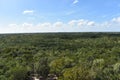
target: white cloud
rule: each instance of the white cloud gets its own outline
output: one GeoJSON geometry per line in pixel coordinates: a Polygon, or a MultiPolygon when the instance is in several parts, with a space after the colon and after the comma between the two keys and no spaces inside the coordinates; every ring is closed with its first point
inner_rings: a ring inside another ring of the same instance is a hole
{"type": "Polygon", "coordinates": [[[75,25],[77,21],[78,20],[72,20],[68,22],[68,25],[71,26],[75,26],[75,25]]]}
{"type": "Polygon", "coordinates": [[[55,22],[53,25],[53,26],[58,27],[62,27],[64,25],[63,22],[55,22]]]}
{"type": "Polygon", "coordinates": [[[23,23],[22,26],[25,27],[32,27],[34,25],[30,23],[23,23]]]}
{"type": "Polygon", "coordinates": [[[95,22],[91,21],[86,24],[89,26],[94,26],[95,24],[95,22]]]}
{"type": "Polygon", "coordinates": [[[75,32],[79,32],[90,31],[88,32],[93,31],[119,31],[120,33],[120,17],[115,17],[117,18],[114,18],[110,20],[99,23],[98,23],[94,21],[83,19],[75,20],[71,20],[67,22],[66,23],[61,21],[52,23],[48,22],[40,23],[36,24],[30,23],[14,24],[8,24],[8,26],[4,27],[1,26],[0,29],[0,33],[22,33],[29,32],[27,33],[32,32],[72,32],[70,31],[75,32]]]}
{"type": "Polygon", "coordinates": [[[12,27],[13,26],[17,26],[17,24],[10,24],[8,25],[12,27]]]}
{"type": "Polygon", "coordinates": [[[79,20],[78,21],[77,25],[81,27],[82,26],[86,26],[88,24],[88,20],[81,19],[79,20]]]}
{"type": "Polygon", "coordinates": [[[78,20],[72,20],[68,22],[68,25],[71,26],[80,26],[78,27],[85,26],[92,26],[95,22],[82,19],[78,20]]]}
{"type": "Polygon", "coordinates": [[[73,3],[74,4],[78,3],[80,1],[78,0],[74,0],[73,3]]]}
{"type": "Polygon", "coordinates": [[[72,26],[76,26],[76,25],[80,27],[87,26],[95,26],[96,23],[93,21],[86,20],[82,19],[78,20],[70,20],[72,21],[68,22],[68,25],[72,26]]]}
{"type": "Polygon", "coordinates": [[[41,27],[51,27],[52,26],[51,23],[47,22],[46,23],[42,23],[37,26],[41,27]]]}
{"type": "Polygon", "coordinates": [[[115,22],[120,23],[120,17],[116,17],[118,18],[113,18],[112,21],[115,22]]]}
{"type": "Polygon", "coordinates": [[[34,27],[32,26],[35,26],[31,23],[25,23],[21,24],[9,24],[8,27],[3,28],[1,29],[5,31],[1,32],[2,33],[19,33],[30,32],[34,31],[34,27]]]}
{"type": "Polygon", "coordinates": [[[34,10],[27,10],[23,11],[23,14],[33,14],[34,12],[34,10]]]}

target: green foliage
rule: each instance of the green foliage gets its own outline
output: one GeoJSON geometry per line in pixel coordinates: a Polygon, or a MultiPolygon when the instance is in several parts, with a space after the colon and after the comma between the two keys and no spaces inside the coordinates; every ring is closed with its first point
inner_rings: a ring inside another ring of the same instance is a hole
{"type": "Polygon", "coordinates": [[[54,74],[58,76],[59,80],[120,80],[120,33],[54,33],[48,34],[50,33],[43,34],[45,33],[41,34],[1,34],[0,37],[0,80],[31,80],[28,78],[30,78],[32,74],[37,74],[47,79],[48,74],[54,74]]]}
{"type": "Polygon", "coordinates": [[[19,67],[12,68],[11,71],[12,76],[12,80],[25,80],[27,71],[27,69],[23,67],[19,66],[19,67]]]}
{"type": "Polygon", "coordinates": [[[92,80],[91,77],[91,76],[88,69],[85,67],[81,65],[82,66],[77,66],[67,69],[65,69],[63,75],[64,75],[64,79],[67,80],[92,80]]]}
{"type": "Polygon", "coordinates": [[[61,75],[63,70],[63,69],[67,68],[72,67],[73,60],[67,57],[62,57],[64,58],[58,58],[52,61],[51,61],[50,65],[51,73],[56,73],[54,74],[61,75]]]}

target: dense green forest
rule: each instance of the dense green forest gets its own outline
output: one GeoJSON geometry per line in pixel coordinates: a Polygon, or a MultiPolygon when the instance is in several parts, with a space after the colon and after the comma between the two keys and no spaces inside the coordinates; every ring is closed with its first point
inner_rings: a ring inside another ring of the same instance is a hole
{"type": "Polygon", "coordinates": [[[47,80],[48,79],[48,75],[51,74],[57,75],[58,79],[59,80],[120,80],[120,33],[43,33],[39,34],[35,33],[37,34],[1,34],[0,37],[0,80],[30,80],[30,78],[32,74],[38,74],[38,75],[43,77],[47,80]]]}

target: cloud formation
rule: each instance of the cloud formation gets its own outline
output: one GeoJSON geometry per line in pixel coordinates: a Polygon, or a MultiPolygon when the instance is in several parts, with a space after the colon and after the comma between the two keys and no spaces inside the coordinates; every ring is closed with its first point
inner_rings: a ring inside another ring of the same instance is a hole
{"type": "Polygon", "coordinates": [[[25,12],[24,10],[22,14],[33,14],[34,12],[34,10],[25,10],[25,12]]]}
{"type": "Polygon", "coordinates": [[[120,17],[116,17],[118,18],[113,18],[112,21],[115,22],[120,23],[120,17]]]}
{"type": "Polygon", "coordinates": [[[68,25],[71,26],[75,26],[75,25],[77,22],[77,20],[72,20],[68,22],[68,25]]]}
{"type": "Polygon", "coordinates": [[[33,32],[31,33],[38,32],[91,32],[92,30],[92,32],[96,31],[94,32],[99,31],[119,31],[120,33],[120,17],[118,17],[111,19],[111,20],[100,23],[95,22],[95,21],[83,19],[73,20],[71,20],[67,22],[63,22],[61,21],[52,23],[48,22],[41,23],[35,24],[31,23],[15,24],[16,23],[12,24],[7,25],[9,26],[4,27],[0,27],[0,33],[26,33],[33,32]]]}
{"type": "Polygon", "coordinates": [[[47,22],[39,24],[36,26],[41,27],[51,27],[52,26],[51,23],[47,22]]]}
{"type": "Polygon", "coordinates": [[[64,25],[63,22],[55,22],[53,25],[53,26],[58,27],[62,27],[64,25]]]}
{"type": "Polygon", "coordinates": [[[78,3],[80,1],[78,0],[74,0],[73,3],[74,4],[78,3]]]}

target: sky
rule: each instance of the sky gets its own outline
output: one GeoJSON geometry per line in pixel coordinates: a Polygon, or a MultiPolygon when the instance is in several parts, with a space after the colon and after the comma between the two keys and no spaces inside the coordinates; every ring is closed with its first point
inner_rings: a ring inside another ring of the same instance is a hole
{"type": "Polygon", "coordinates": [[[0,33],[23,33],[50,32],[120,32],[120,0],[0,0],[0,33]]]}

